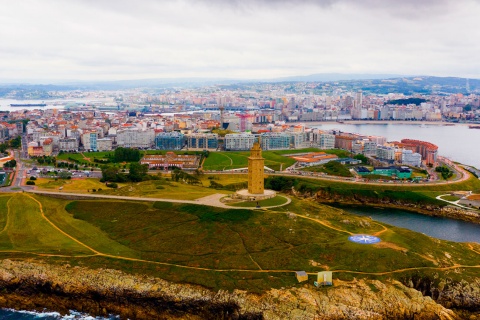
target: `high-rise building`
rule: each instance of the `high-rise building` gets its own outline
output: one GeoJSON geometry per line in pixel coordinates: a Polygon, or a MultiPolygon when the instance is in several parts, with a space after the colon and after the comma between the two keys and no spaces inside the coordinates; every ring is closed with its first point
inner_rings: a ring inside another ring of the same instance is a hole
{"type": "Polygon", "coordinates": [[[230,151],[241,151],[250,150],[252,147],[256,139],[255,135],[246,133],[242,133],[240,134],[226,134],[224,138],[224,149],[230,151]]]}
{"type": "Polygon", "coordinates": [[[207,133],[194,133],[196,134],[191,134],[186,136],[187,142],[187,148],[191,150],[216,150],[218,147],[218,136],[217,134],[207,133]]]}
{"type": "Polygon", "coordinates": [[[290,149],[291,135],[287,133],[265,133],[261,135],[261,144],[262,150],[279,150],[290,149]]]}
{"type": "Polygon", "coordinates": [[[156,135],[155,140],[155,145],[157,149],[164,150],[180,150],[184,147],[185,143],[185,138],[184,134],[177,132],[163,132],[156,135]]]}

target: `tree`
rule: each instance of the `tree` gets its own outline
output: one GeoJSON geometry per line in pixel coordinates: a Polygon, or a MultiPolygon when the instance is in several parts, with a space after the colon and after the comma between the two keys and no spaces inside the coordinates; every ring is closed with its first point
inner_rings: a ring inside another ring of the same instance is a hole
{"type": "Polygon", "coordinates": [[[102,169],[102,181],[107,181],[111,182],[116,181],[118,180],[118,176],[119,170],[117,167],[109,166],[104,166],[102,169]]]}
{"type": "Polygon", "coordinates": [[[136,162],[140,161],[141,155],[139,150],[128,148],[127,148],[120,147],[115,150],[114,155],[114,161],[117,162],[124,162],[122,161],[131,162],[136,162]]]}
{"type": "Polygon", "coordinates": [[[362,162],[362,164],[366,164],[368,163],[368,159],[365,155],[361,154],[358,154],[354,156],[354,159],[361,160],[362,162]]]}
{"type": "Polygon", "coordinates": [[[134,182],[138,182],[143,181],[148,171],[148,165],[146,164],[142,165],[142,164],[136,162],[132,162],[129,166],[129,172],[127,176],[130,180],[134,182]]]}
{"type": "Polygon", "coordinates": [[[10,140],[9,143],[10,147],[14,149],[17,149],[21,147],[21,136],[17,136],[16,138],[10,140]]]}
{"type": "Polygon", "coordinates": [[[71,179],[72,175],[70,172],[66,171],[61,171],[63,172],[59,172],[58,177],[61,179],[71,179]]]}
{"type": "Polygon", "coordinates": [[[4,165],[4,168],[14,168],[16,165],[16,160],[12,159],[14,160],[7,161],[4,165]]]}

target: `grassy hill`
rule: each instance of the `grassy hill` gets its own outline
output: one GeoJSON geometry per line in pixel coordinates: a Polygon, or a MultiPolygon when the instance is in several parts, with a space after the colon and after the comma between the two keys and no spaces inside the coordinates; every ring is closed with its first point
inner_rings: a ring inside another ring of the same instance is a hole
{"type": "MultiPolygon", "coordinates": [[[[104,200],[64,200],[26,194],[0,195],[0,258],[39,259],[53,263],[87,266],[93,268],[115,268],[128,272],[155,276],[174,281],[194,283],[217,289],[241,289],[257,291],[295,285],[294,270],[305,270],[311,273],[324,270],[333,270],[335,278],[350,280],[354,277],[376,278],[381,277],[400,278],[409,272],[444,273],[443,269],[459,264],[467,266],[480,264],[479,245],[440,241],[408,230],[387,226],[362,217],[350,215],[341,210],[309,201],[293,199],[292,204],[270,210],[222,209],[198,205],[158,202],[154,203],[104,200]],[[348,235],[360,233],[375,234],[383,240],[375,245],[356,244],[348,241],[348,235]]],[[[478,270],[465,267],[448,276],[470,280],[478,270]]]]}

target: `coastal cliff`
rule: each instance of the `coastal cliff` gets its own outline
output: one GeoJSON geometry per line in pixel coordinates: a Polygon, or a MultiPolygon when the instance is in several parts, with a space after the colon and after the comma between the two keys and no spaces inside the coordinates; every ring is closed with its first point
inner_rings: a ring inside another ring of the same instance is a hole
{"type": "MultiPolygon", "coordinates": [[[[417,279],[408,279],[411,283],[407,286],[398,281],[356,280],[348,282],[336,281],[334,287],[317,289],[310,284],[290,288],[272,289],[261,294],[254,294],[237,290],[232,292],[222,291],[215,292],[199,286],[173,283],[153,277],[130,275],[119,271],[107,269],[94,270],[80,267],[56,266],[35,262],[3,260],[0,264],[0,307],[33,310],[41,310],[45,308],[65,313],[72,309],[96,315],[118,314],[123,318],[138,319],[387,319],[462,319],[463,317],[441,305],[415,288],[423,283],[417,279]]],[[[444,283],[443,288],[437,288],[436,298],[441,302],[453,307],[462,308],[461,294],[467,287],[469,296],[467,309],[476,310],[480,309],[480,281],[468,284],[444,283]]],[[[480,318],[472,312],[470,319],[480,318]]]]}

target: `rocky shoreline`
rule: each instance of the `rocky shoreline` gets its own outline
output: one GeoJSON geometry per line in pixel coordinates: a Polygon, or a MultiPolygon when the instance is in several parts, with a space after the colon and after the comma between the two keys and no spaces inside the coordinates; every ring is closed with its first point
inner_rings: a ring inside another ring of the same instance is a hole
{"type": "MultiPolygon", "coordinates": [[[[153,277],[130,275],[119,271],[108,269],[93,270],[81,267],[58,266],[35,262],[7,260],[0,261],[0,307],[29,310],[40,310],[47,309],[65,313],[72,309],[94,315],[116,314],[131,319],[391,319],[463,319],[465,315],[446,308],[421,292],[427,282],[420,279],[410,279],[404,284],[398,281],[356,280],[349,282],[335,281],[335,287],[317,289],[310,284],[292,288],[272,289],[261,294],[254,294],[238,290],[232,292],[222,291],[215,292],[199,286],[173,283],[153,277]]],[[[469,310],[480,310],[480,280],[474,283],[466,284],[444,283],[443,288],[436,288],[436,299],[451,307],[469,310]]],[[[480,315],[470,312],[469,319],[480,319],[480,315]]]]}

